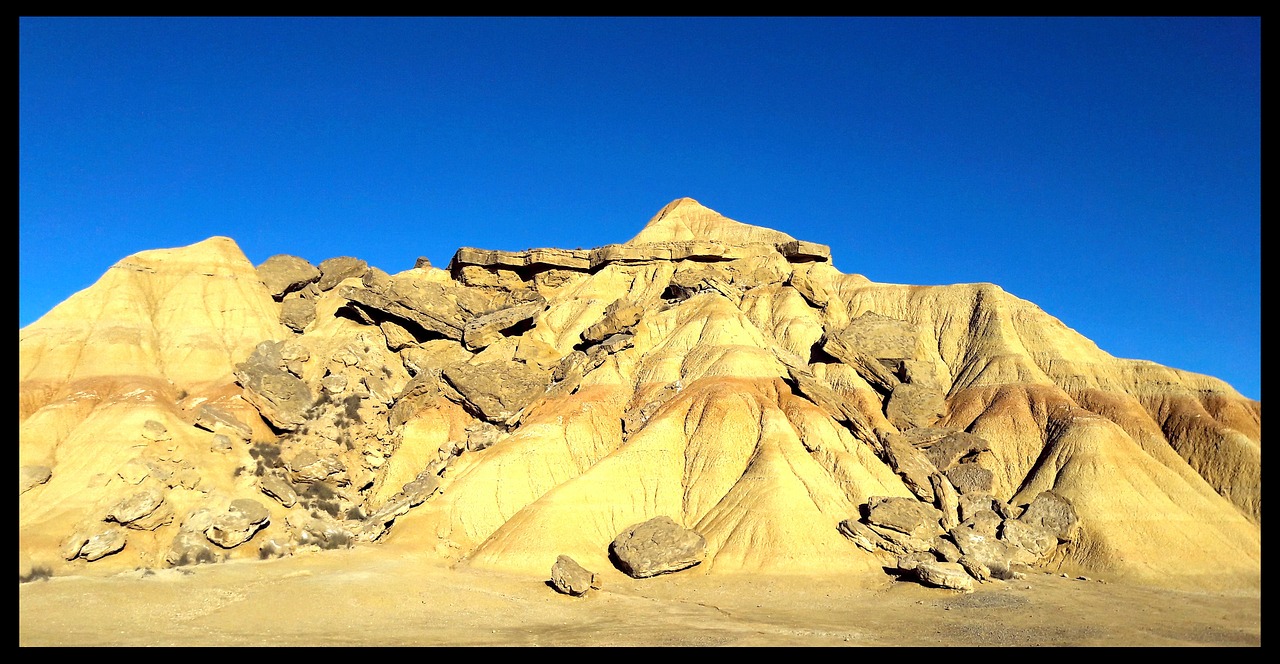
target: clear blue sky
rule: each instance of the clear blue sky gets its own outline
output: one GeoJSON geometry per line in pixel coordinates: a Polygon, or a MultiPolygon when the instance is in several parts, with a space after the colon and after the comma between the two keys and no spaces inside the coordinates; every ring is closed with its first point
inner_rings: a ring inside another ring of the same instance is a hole
{"type": "Polygon", "coordinates": [[[411,268],[420,255],[443,267],[457,248],[591,247],[628,240],[666,202],[686,195],[734,219],[832,246],[835,267],[884,283],[937,284],[992,282],[1036,304],[1110,353],[1220,377],[1252,399],[1260,394],[1260,18],[906,18],[314,18],[22,18],[19,22],[19,326],[26,326],[133,252],[191,244],[217,234],[232,237],[255,265],[280,252],[318,261],[353,255],[392,273],[411,268]]]}

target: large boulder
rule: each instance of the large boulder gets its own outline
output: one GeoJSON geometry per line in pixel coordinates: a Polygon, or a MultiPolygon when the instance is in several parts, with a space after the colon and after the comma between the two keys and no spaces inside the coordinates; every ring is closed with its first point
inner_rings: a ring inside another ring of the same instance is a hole
{"type": "Polygon", "coordinates": [[[938,470],[947,471],[966,457],[970,456],[989,449],[989,444],[982,436],[959,431],[951,433],[944,438],[931,445],[925,453],[938,470]]]}
{"type": "Polygon", "coordinates": [[[935,507],[912,498],[902,497],[874,497],[869,500],[866,521],[873,526],[880,526],[920,538],[931,538],[944,532],[941,523],[944,514],[935,507]]]}
{"type": "Polygon", "coordinates": [[[258,275],[274,299],[281,300],[285,294],[298,290],[315,281],[320,277],[320,271],[308,261],[299,257],[285,254],[278,254],[270,257],[256,268],[258,275]]]}
{"type": "Polygon", "coordinates": [[[284,325],[297,332],[301,332],[316,319],[316,306],[314,300],[302,297],[295,297],[286,300],[282,303],[280,319],[284,325]]]}
{"type": "Polygon", "coordinates": [[[629,527],[619,534],[610,545],[610,554],[618,568],[633,578],[645,578],[686,569],[697,565],[704,560],[707,552],[705,539],[701,534],[683,527],[667,516],[663,515],[629,527]]]}
{"type": "Polygon", "coordinates": [[[479,364],[460,364],[445,368],[442,372],[442,378],[465,400],[464,404],[490,422],[504,423],[544,392],[549,382],[550,374],[537,367],[514,361],[496,360],[479,364]]]}

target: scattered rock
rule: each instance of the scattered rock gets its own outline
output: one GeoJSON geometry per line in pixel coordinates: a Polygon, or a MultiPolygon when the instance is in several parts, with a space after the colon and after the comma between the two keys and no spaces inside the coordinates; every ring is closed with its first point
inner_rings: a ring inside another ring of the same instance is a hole
{"type": "Polygon", "coordinates": [[[974,579],[970,575],[964,566],[959,563],[939,562],[922,562],[915,569],[917,575],[923,583],[939,587],[972,592],[974,579]]]}
{"type": "Polygon", "coordinates": [[[342,256],[327,259],[321,262],[318,267],[320,275],[315,283],[317,288],[322,292],[331,290],[344,280],[348,278],[362,278],[369,269],[366,261],[357,258],[342,256]]]}
{"type": "Polygon", "coordinates": [[[296,332],[301,332],[316,319],[316,309],[315,302],[309,298],[295,297],[284,300],[281,307],[280,322],[296,332]]]}
{"type": "Polygon", "coordinates": [[[233,548],[251,539],[254,534],[267,525],[270,514],[258,501],[251,499],[238,499],[233,501],[225,512],[215,517],[211,525],[204,531],[207,538],[212,542],[223,548],[233,548]]]}

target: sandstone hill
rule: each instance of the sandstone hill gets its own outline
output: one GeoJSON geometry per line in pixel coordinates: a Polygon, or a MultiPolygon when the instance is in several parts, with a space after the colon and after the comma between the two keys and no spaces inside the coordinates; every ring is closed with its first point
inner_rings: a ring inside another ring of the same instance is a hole
{"type": "Polygon", "coordinates": [[[816,573],[869,576],[919,568],[920,579],[955,588],[1039,566],[1165,585],[1212,587],[1260,583],[1260,406],[1218,379],[1109,354],[1034,305],[987,283],[924,287],[880,283],[833,269],[828,247],[731,220],[686,197],[666,205],[628,242],[586,250],[538,249],[516,252],[461,248],[445,270],[426,263],[393,275],[345,255],[315,265],[294,256],[276,255],[255,268],[228,237],[131,256],[19,334],[19,575],[215,563],[226,559],[306,555],[355,546],[436,552],[447,562],[546,575],[586,569],[603,577],[623,573],[614,541],[652,519],[691,536],[679,574],[816,573]]]}

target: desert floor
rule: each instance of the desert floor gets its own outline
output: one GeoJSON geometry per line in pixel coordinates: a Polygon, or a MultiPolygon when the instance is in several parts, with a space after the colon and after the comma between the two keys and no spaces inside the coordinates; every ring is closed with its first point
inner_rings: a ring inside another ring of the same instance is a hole
{"type": "Polygon", "coordinates": [[[995,646],[1261,646],[1261,588],[1229,593],[1187,592],[1037,573],[1017,581],[982,584],[970,595],[886,578],[871,586],[848,583],[837,577],[665,575],[648,579],[614,578],[582,598],[558,594],[544,580],[465,568],[451,569],[428,557],[388,553],[375,547],[266,561],[248,561],[111,575],[55,577],[19,584],[19,646],[995,646]]]}

